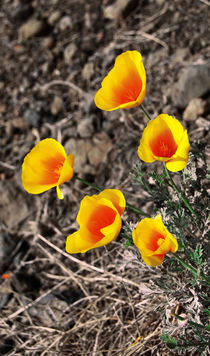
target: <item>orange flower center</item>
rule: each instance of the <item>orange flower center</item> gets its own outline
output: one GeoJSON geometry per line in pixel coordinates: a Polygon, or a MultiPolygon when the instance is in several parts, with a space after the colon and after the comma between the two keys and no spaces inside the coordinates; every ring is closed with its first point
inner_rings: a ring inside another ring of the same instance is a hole
{"type": "Polygon", "coordinates": [[[111,208],[106,206],[101,206],[97,207],[91,216],[87,224],[87,228],[94,236],[93,235],[94,242],[101,240],[104,236],[101,232],[100,230],[105,227],[111,225],[114,221],[116,216],[116,212],[111,208]]]}
{"type": "Polygon", "coordinates": [[[162,237],[158,238],[157,243],[158,246],[161,246],[164,241],[164,239],[165,238],[162,237]]]}
{"type": "Polygon", "coordinates": [[[152,251],[156,251],[161,244],[162,246],[162,242],[163,243],[165,239],[163,235],[162,235],[156,231],[152,231],[151,234],[151,238],[149,240],[149,244],[148,242],[147,248],[152,251]]]}
{"type": "Polygon", "coordinates": [[[120,83],[120,86],[116,88],[114,95],[117,103],[117,105],[119,105],[133,101],[136,101],[142,89],[142,83],[141,79],[138,74],[134,71],[131,73],[129,73],[129,78],[125,78],[127,79],[122,83],[120,83]]]}
{"type": "Polygon", "coordinates": [[[177,149],[177,145],[170,130],[168,129],[162,132],[150,142],[150,146],[153,154],[157,157],[163,157],[168,158],[172,157],[175,153],[177,149]]]}
{"type": "Polygon", "coordinates": [[[58,182],[60,175],[61,170],[63,166],[65,160],[66,159],[62,156],[51,159],[48,159],[45,163],[44,161],[45,170],[43,178],[43,183],[46,184],[55,184],[58,182]]]}

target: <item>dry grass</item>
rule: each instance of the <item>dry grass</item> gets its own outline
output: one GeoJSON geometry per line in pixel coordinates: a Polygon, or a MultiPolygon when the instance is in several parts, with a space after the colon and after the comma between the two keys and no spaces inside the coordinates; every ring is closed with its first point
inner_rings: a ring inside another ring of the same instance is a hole
{"type": "MultiPolygon", "coordinates": [[[[157,308],[163,301],[163,296],[152,292],[150,285],[150,278],[157,278],[157,273],[153,273],[144,265],[138,262],[133,252],[125,252],[120,242],[114,242],[111,247],[104,248],[99,251],[93,251],[87,254],[85,260],[69,255],[41,235],[36,235],[30,254],[36,250],[36,256],[34,260],[21,262],[22,267],[29,266],[36,267],[37,262],[53,265],[52,272],[41,272],[41,280],[44,280],[43,284],[48,286],[47,291],[43,292],[34,300],[24,298],[20,293],[16,293],[14,302],[4,310],[1,321],[2,337],[12,339],[15,344],[15,350],[9,355],[17,355],[24,351],[24,355],[95,355],[134,355],[147,353],[150,349],[156,350],[160,343],[159,338],[161,331],[161,320],[157,308]],[[67,289],[78,295],[74,303],[70,300],[61,301],[55,298],[47,298],[55,292],[67,289]]],[[[2,292],[12,292],[8,279],[4,283],[2,292]]],[[[60,237],[55,234],[54,239],[58,241],[60,237]]]]}

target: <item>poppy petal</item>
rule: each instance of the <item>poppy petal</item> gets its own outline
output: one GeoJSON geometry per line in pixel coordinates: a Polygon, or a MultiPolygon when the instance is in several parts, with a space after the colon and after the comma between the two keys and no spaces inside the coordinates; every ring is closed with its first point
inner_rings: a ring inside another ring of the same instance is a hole
{"type": "Polygon", "coordinates": [[[114,110],[121,108],[129,108],[137,106],[141,104],[144,99],[146,90],[146,73],[142,62],[142,58],[141,54],[137,51],[128,51],[123,53],[116,58],[115,64],[108,74],[101,83],[101,87],[98,91],[95,96],[95,103],[98,108],[109,111],[114,110]]]}

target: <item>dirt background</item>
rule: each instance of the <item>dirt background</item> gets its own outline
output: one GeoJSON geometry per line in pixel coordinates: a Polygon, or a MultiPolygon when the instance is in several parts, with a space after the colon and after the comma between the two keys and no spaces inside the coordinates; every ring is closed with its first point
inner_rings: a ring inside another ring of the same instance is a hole
{"type": "MultiPolygon", "coordinates": [[[[143,265],[137,269],[125,267],[131,256],[126,255],[120,239],[109,246],[89,252],[84,255],[70,256],[65,253],[65,239],[76,227],[75,221],[80,201],[84,195],[95,192],[75,181],[68,182],[61,187],[66,197],[61,202],[57,199],[55,189],[38,196],[28,195],[21,186],[21,167],[24,157],[38,141],[47,137],[53,137],[63,144],[67,153],[73,152],[75,156],[75,172],[82,177],[103,187],[122,189],[128,201],[152,213],[152,205],[133,183],[130,175],[133,165],[137,160],[137,147],[146,122],[139,108],[121,111],[103,112],[95,107],[94,94],[99,89],[101,81],[113,65],[117,55],[126,50],[136,50],[141,51],[147,74],[147,93],[143,104],[153,118],[163,112],[177,117],[188,130],[191,141],[198,140],[206,146],[209,140],[210,98],[210,49],[209,34],[210,6],[209,1],[176,0],[172,1],[156,0],[102,0],[98,1],[86,0],[2,0],[0,4],[0,174],[0,275],[9,274],[9,278],[1,278],[0,299],[1,330],[0,355],[144,355],[169,355],[159,338],[162,328],[162,317],[156,307],[144,302],[145,289],[140,289],[141,283],[151,281],[150,270],[143,265]]],[[[139,218],[125,212],[124,221],[135,221],[139,218]]]]}

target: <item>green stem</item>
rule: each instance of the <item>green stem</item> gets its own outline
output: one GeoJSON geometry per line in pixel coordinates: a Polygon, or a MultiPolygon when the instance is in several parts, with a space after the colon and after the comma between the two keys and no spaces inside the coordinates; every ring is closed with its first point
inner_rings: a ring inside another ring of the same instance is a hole
{"type": "Polygon", "coordinates": [[[141,210],[128,203],[126,203],[126,208],[127,208],[141,215],[146,217],[150,217],[151,216],[141,210]]]}
{"type": "Polygon", "coordinates": [[[130,240],[132,239],[131,236],[125,233],[120,233],[119,235],[130,240]]]}
{"type": "Polygon", "coordinates": [[[93,188],[96,190],[101,192],[102,190],[101,188],[83,179],[75,175],[74,178],[75,179],[83,183],[84,184],[93,188]]]}
{"type": "Polygon", "coordinates": [[[119,236],[128,240],[126,241],[129,242],[130,245],[134,245],[133,238],[132,240],[132,235],[133,234],[129,235],[125,233],[120,232],[119,236]]]}
{"type": "Polygon", "coordinates": [[[172,178],[170,173],[166,167],[165,163],[164,161],[164,166],[166,174],[172,186],[177,193],[179,195],[186,206],[195,217],[198,218],[198,215],[197,215],[192,207],[185,196],[182,194],[180,190],[175,183],[172,178]]]}
{"type": "Polygon", "coordinates": [[[148,120],[151,120],[151,118],[147,111],[146,110],[141,103],[140,107],[143,113],[148,120]]]}
{"type": "MultiPolygon", "coordinates": [[[[85,180],[81,178],[76,175],[75,174],[74,179],[75,179],[81,182],[86,185],[91,187],[100,192],[103,190],[103,189],[85,180]]],[[[141,210],[128,203],[126,203],[126,208],[127,208],[141,215],[146,217],[150,217],[151,216],[141,210]]]]}
{"type": "Polygon", "coordinates": [[[184,261],[176,254],[173,254],[173,258],[175,258],[184,268],[188,270],[194,275],[201,280],[205,280],[210,286],[210,279],[204,275],[203,274],[199,274],[196,268],[195,268],[184,261]]]}
{"type": "Polygon", "coordinates": [[[151,196],[153,196],[153,192],[152,191],[147,183],[148,182],[143,181],[143,183],[148,192],[151,196]]]}

